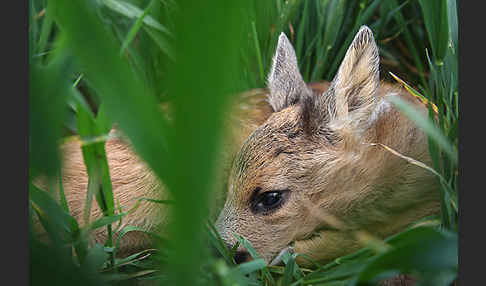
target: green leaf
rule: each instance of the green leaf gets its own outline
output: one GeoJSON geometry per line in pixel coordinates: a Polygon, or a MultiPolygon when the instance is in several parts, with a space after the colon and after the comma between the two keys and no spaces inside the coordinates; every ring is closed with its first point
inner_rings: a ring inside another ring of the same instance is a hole
{"type": "Polygon", "coordinates": [[[68,204],[66,198],[64,190],[62,178],[62,173],[60,169],[58,178],[59,184],[59,197],[62,208],[64,211],[65,212],[69,214],[70,212],[68,204]]]}
{"type": "Polygon", "coordinates": [[[458,46],[458,28],[457,11],[457,7],[456,0],[447,0],[447,8],[448,18],[449,28],[450,38],[452,42],[453,48],[456,50],[458,46]]]}
{"type": "MultiPolygon", "coordinates": [[[[234,234],[234,235],[240,243],[240,244],[244,246],[244,247],[250,254],[254,259],[258,259],[261,258],[249,241],[243,237],[237,234],[234,234]]],[[[264,277],[273,283],[274,283],[274,280],[267,268],[264,268],[262,271],[264,277]]]]}
{"type": "Polygon", "coordinates": [[[286,265],[282,281],[282,286],[288,286],[292,282],[294,275],[295,257],[292,255],[288,256],[290,257],[285,257],[288,259],[284,259],[284,261],[286,265]]]}
{"type": "Polygon", "coordinates": [[[46,12],[43,18],[40,36],[36,52],[37,54],[45,52],[48,40],[53,28],[53,21],[49,14],[49,10],[46,10],[46,12]]]}
{"type": "Polygon", "coordinates": [[[226,261],[228,264],[233,265],[235,264],[233,257],[228,250],[224,241],[219,234],[214,225],[211,221],[208,221],[208,222],[206,226],[206,231],[209,235],[209,239],[212,246],[214,246],[223,257],[226,261]]]}
{"type": "Polygon", "coordinates": [[[325,78],[330,78],[334,75],[338,68],[341,62],[344,57],[344,55],[359,29],[359,27],[366,23],[373,15],[375,11],[379,6],[381,0],[374,0],[371,4],[367,5],[362,14],[360,14],[353,27],[348,33],[348,35],[343,43],[339,52],[332,63],[330,68],[327,73],[325,78]]]}
{"type": "Polygon", "coordinates": [[[267,266],[267,264],[263,258],[259,258],[254,260],[240,264],[235,268],[235,271],[239,271],[242,275],[246,275],[253,272],[260,270],[267,266]]]}
{"type": "Polygon", "coordinates": [[[330,282],[343,280],[352,278],[360,272],[369,260],[370,259],[355,259],[339,265],[335,265],[333,268],[322,271],[318,270],[305,276],[304,278],[297,281],[291,285],[298,285],[299,283],[304,285],[322,283],[326,282],[326,283],[330,282]]]}
{"type": "Polygon", "coordinates": [[[107,32],[103,25],[93,12],[94,8],[92,2],[60,1],[51,1],[52,14],[56,22],[62,29],[71,50],[84,70],[84,75],[96,88],[106,108],[106,112],[112,120],[116,122],[125,135],[129,138],[137,152],[161,178],[165,177],[167,165],[163,158],[167,158],[167,144],[166,134],[168,125],[160,110],[156,98],[146,93],[146,88],[134,76],[128,63],[119,57],[119,45],[112,35],[107,32]]]}
{"type": "Polygon", "coordinates": [[[444,59],[449,42],[449,38],[448,9],[448,0],[437,0],[433,1],[425,0],[418,0],[422,9],[423,17],[432,50],[436,61],[435,64],[441,65],[444,59]]]}
{"type": "Polygon", "coordinates": [[[144,29],[147,33],[154,41],[157,44],[161,51],[162,51],[173,61],[175,61],[175,52],[172,46],[168,40],[161,35],[158,31],[154,30],[153,30],[149,27],[144,27],[144,29]]]}
{"type": "Polygon", "coordinates": [[[449,274],[452,270],[457,272],[458,258],[457,234],[448,232],[440,232],[427,227],[418,227],[408,230],[388,242],[393,246],[391,250],[379,255],[364,267],[357,277],[357,282],[376,282],[377,277],[384,278],[382,273],[409,273],[413,271],[417,271],[431,275],[426,279],[430,279],[444,272],[449,274]]]}
{"type": "Polygon", "coordinates": [[[237,234],[234,234],[238,241],[249,253],[254,259],[260,258],[260,256],[253,247],[251,243],[243,237],[237,234]]]}
{"type": "Polygon", "coordinates": [[[142,27],[143,21],[148,14],[149,12],[156,0],[152,0],[149,4],[144,10],[143,12],[137,19],[130,30],[129,31],[125,39],[122,44],[120,51],[120,55],[122,55],[127,47],[133,40],[140,29],[142,27]]]}
{"type": "Polygon", "coordinates": [[[157,272],[157,270],[151,269],[147,270],[142,270],[127,274],[124,273],[110,274],[103,275],[103,281],[109,283],[109,282],[118,281],[130,280],[131,279],[138,278],[157,272]]]}
{"type": "Polygon", "coordinates": [[[109,8],[127,17],[132,18],[142,19],[143,23],[166,34],[167,35],[172,36],[169,30],[149,15],[144,15],[145,11],[144,11],[137,7],[127,2],[118,0],[102,0],[103,4],[109,8]]]}
{"type": "Polygon", "coordinates": [[[101,270],[104,264],[108,257],[108,255],[105,251],[103,246],[99,244],[95,244],[89,251],[84,261],[81,265],[81,269],[84,271],[93,273],[98,271],[101,270]]]}
{"type": "MultiPolygon", "coordinates": [[[[95,196],[99,206],[105,216],[109,216],[114,214],[114,201],[111,182],[104,144],[106,142],[102,141],[87,145],[82,143],[82,152],[84,161],[86,166],[89,179],[87,197],[85,207],[84,219],[87,222],[91,213],[91,201],[93,196],[95,196]]],[[[103,110],[99,122],[94,118],[89,110],[86,110],[84,105],[79,104],[77,107],[77,112],[78,130],[83,142],[88,138],[101,135],[110,127],[103,110]]]]}
{"type": "Polygon", "coordinates": [[[62,129],[65,112],[64,104],[71,88],[69,79],[69,75],[71,71],[70,59],[61,51],[55,53],[50,63],[46,66],[42,65],[37,61],[33,61],[29,69],[29,157],[30,167],[33,172],[31,176],[35,178],[37,175],[44,174],[50,177],[56,176],[60,166],[60,158],[57,144],[62,134],[62,129]]]}
{"type": "Polygon", "coordinates": [[[47,217],[54,227],[53,229],[54,231],[70,233],[77,229],[77,222],[72,216],[65,212],[55,199],[50,196],[48,192],[42,190],[35,186],[34,184],[30,183],[29,186],[29,197],[32,202],[39,207],[39,209],[47,215],[47,217]]]}
{"type": "Polygon", "coordinates": [[[102,102],[98,109],[98,113],[96,119],[96,124],[100,134],[108,134],[112,128],[112,121],[108,114],[107,113],[105,106],[102,102]]]}
{"type": "Polygon", "coordinates": [[[261,82],[263,82],[265,81],[264,70],[261,55],[260,42],[259,44],[258,35],[256,29],[255,22],[253,22],[251,23],[252,29],[252,36],[254,40],[258,63],[260,78],[261,82]]]}
{"type": "Polygon", "coordinates": [[[114,244],[114,252],[116,253],[117,249],[118,251],[119,245],[121,240],[127,233],[136,231],[141,232],[143,232],[150,235],[155,238],[159,240],[159,241],[163,241],[163,239],[157,233],[148,231],[147,230],[140,227],[128,225],[129,226],[126,226],[119,232],[116,240],[114,244]]]}
{"type": "Polygon", "coordinates": [[[324,27],[324,36],[322,44],[320,48],[321,53],[317,60],[316,66],[319,67],[314,69],[311,77],[311,81],[314,81],[322,77],[323,69],[324,71],[325,64],[328,64],[327,61],[330,50],[335,46],[337,39],[341,30],[341,26],[344,18],[345,12],[346,1],[342,0],[331,0],[326,7],[326,15],[324,27]]]}
{"type": "Polygon", "coordinates": [[[110,225],[115,222],[120,220],[123,216],[127,215],[127,213],[123,213],[119,214],[111,216],[104,216],[92,222],[89,226],[89,230],[94,230],[101,227],[108,225],[110,225]]]}

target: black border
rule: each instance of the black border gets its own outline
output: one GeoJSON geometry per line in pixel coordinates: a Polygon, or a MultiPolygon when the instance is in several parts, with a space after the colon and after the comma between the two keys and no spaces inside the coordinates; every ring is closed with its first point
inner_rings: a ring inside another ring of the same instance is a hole
{"type": "Polygon", "coordinates": [[[485,201],[480,198],[484,196],[483,181],[474,182],[474,178],[484,178],[482,163],[479,155],[484,151],[484,141],[482,134],[485,130],[483,125],[484,107],[484,74],[475,67],[484,67],[484,45],[482,40],[484,27],[481,23],[484,18],[483,9],[479,9],[478,2],[457,0],[458,9],[459,65],[459,141],[458,145],[459,157],[459,223],[458,227],[459,243],[459,268],[457,285],[483,285],[485,280],[482,259],[485,241],[483,233],[485,201]],[[477,160],[479,164],[472,163],[477,160]]]}
{"type": "Polygon", "coordinates": [[[4,185],[2,187],[2,229],[1,236],[4,261],[7,266],[3,271],[8,271],[2,280],[2,284],[23,285],[29,285],[29,248],[28,215],[28,189],[29,127],[28,85],[29,79],[28,50],[29,1],[8,1],[3,4],[4,17],[0,18],[4,32],[2,38],[1,53],[3,60],[1,66],[3,70],[1,122],[3,122],[2,139],[3,151],[2,162],[4,167],[2,172],[4,185]]]}

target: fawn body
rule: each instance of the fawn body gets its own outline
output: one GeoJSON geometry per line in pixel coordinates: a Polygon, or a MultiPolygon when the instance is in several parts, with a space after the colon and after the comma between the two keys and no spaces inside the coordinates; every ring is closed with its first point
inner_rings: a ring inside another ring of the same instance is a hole
{"type": "MultiPolygon", "coordinates": [[[[365,231],[382,238],[397,232],[418,219],[439,212],[439,196],[436,179],[425,170],[411,164],[372,143],[383,144],[405,155],[425,163],[430,164],[426,135],[386,100],[388,96],[400,96],[427,112],[420,103],[397,86],[379,82],[379,63],[378,50],[370,30],[364,26],[357,34],[332,82],[306,85],[299,72],[294,50],[283,33],[280,37],[269,79],[269,92],[261,90],[244,94],[237,99],[228,113],[227,131],[220,161],[216,187],[219,191],[227,184],[227,198],[215,226],[229,246],[236,242],[235,234],[243,235],[268,262],[274,260],[278,254],[292,245],[296,252],[305,254],[317,261],[327,261],[355,250],[361,246],[356,231],[365,231]]],[[[127,208],[133,207],[138,197],[163,198],[168,196],[162,184],[122,138],[107,140],[106,151],[112,180],[115,202],[127,208]]],[[[63,184],[72,215],[81,222],[88,181],[79,142],[72,141],[63,146],[63,184]]],[[[167,222],[166,208],[158,204],[143,201],[137,210],[123,218],[123,225],[134,225],[150,231],[160,231],[167,222]]],[[[123,237],[121,245],[122,252],[131,252],[149,245],[148,236],[139,232],[132,232],[123,237]]],[[[106,234],[104,228],[93,234],[96,241],[105,242],[106,234]]],[[[249,259],[246,251],[240,245],[238,263],[249,259]]],[[[102,216],[98,207],[93,203],[92,218],[102,216]]],[[[223,203],[223,195],[214,199],[223,203]]]]}

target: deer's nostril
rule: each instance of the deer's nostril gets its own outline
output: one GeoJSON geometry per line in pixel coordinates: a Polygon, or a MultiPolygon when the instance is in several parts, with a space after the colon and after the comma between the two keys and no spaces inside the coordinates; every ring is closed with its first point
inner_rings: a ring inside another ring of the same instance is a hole
{"type": "Polygon", "coordinates": [[[240,264],[247,261],[249,258],[249,253],[245,251],[237,251],[234,256],[234,259],[237,264],[240,264]]]}

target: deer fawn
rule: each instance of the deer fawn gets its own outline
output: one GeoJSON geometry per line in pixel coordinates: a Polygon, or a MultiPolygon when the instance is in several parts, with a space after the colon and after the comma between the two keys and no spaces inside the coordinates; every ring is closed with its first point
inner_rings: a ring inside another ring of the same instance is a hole
{"type": "MultiPolygon", "coordinates": [[[[424,106],[397,86],[380,82],[378,49],[370,28],[362,27],[353,40],[332,83],[305,84],[300,74],[294,49],[285,35],[281,33],[268,80],[269,92],[246,93],[235,102],[228,117],[226,143],[222,154],[217,188],[222,188],[227,181],[227,198],[215,225],[227,244],[235,245],[237,233],[248,239],[267,262],[275,261],[279,253],[293,247],[294,251],[304,254],[317,261],[327,261],[355,250],[362,246],[356,233],[364,230],[381,238],[394,234],[416,220],[439,212],[439,196],[436,179],[425,170],[407,162],[374,144],[383,144],[405,155],[428,164],[430,160],[428,153],[427,136],[387,101],[387,97],[400,96],[427,112],[424,106]]],[[[134,198],[167,196],[162,184],[123,139],[113,139],[105,143],[115,199],[123,206],[129,208],[136,204],[134,198]]],[[[75,218],[81,221],[88,181],[79,142],[73,141],[64,145],[63,183],[69,206],[75,218]]],[[[167,220],[166,209],[158,204],[143,201],[141,206],[123,219],[123,225],[134,225],[147,230],[156,231],[163,228],[167,220]]],[[[129,252],[149,245],[148,237],[142,233],[132,232],[122,238],[121,249],[129,252]]],[[[236,256],[237,263],[245,261],[250,257],[241,245],[236,256]]],[[[95,241],[104,242],[106,238],[105,230],[101,229],[94,234],[95,241]]],[[[103,216],[98,207],[93,203],[92,217],[103,216]]],[[[303,264],[307,261],[297,260],[303,264]]]]}
{"type": "MultiPolygon", "coordinates": [[[[308,88],[300,75],[294,50],[286,36],[281,33],[268,80],[269,91],[268,100],[273,110],[269,118],[250,135],[237,154],[232,166],[228,183],[228,195],[223,209],[216,223],[217,229],[228,245],[234,245],[236,241],[234,234],[239,234],[249,240],[260,255],[270,263],[278,254],[292,246],[297,253],[304,254],[316,261],[327,261],[355,250],[361,247],[356,232],[365,231],[381,238],[394,234],[420,218],[439,212],[440,205],[436,179],[427,171],[411,164],[374,144],[383,144],[404,155],[426,163],[430,163],[426,135],[387,101],[389,96],[402,96],[426,111],[415,99],[388,84],[379,84],[379,54],[372,32],[368,27],[362,27],[348,49],[335,77],[325,92],[315,92],[308,88]]],[[[241,245],[236,256],[239,262],[247,260],[250,256],[241,245]]]]}

